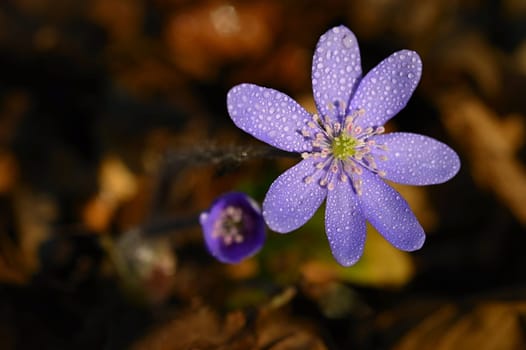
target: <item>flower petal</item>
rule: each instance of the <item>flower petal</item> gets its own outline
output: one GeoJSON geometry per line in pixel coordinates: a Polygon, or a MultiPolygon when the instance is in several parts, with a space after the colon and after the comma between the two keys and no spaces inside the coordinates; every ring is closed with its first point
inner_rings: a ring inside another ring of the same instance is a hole
{"type": "Polygon", "coordinates": [[[286,151],[297,152],[309,151],[312,147],[305,139],[301,132],[305,125],[312,117],[309,113],[289,96],[273,89],[266,88],[251,84],[241,84],[232,88],[227,94],[227,104],[229,113],[233,121],[238,127],[262,141],[286,151]]]}
{"type": "Polygon", "coordinates": [[[358,79],[360,78],[362,74],[359,48],[357,39],[351,31],[344,26],[339,26],[331,29],[321,36],[318,42],[313,59],[312,68],[312,81],[314,97],[319,112],[323,115],[328,115],[332,117],[336,115],[333,106],[329,107],[329,105],[340,104],[344,104],[342,113],[345,113],[345,109],[354,90],[358,79]]]}
{"type": "Polygon", "coordinates": [[[360,258],[363,252],[366,236],[366,221],[361,211],[358,200],[349,182],[336,181],[336,189],[328,192],[325,215],[325,223],[327,236],[329,241],[332,253],[338,263],[344,266],[349,266],[355,264],[360,258]]]}
{"type": "Polygon", "coordinates": [[[422,64],[420,58],[416,52],[407,50],[403,50],[393,54],[384,60],[374,68],[362,79],[350,104],[350,112],[364,109],[364,115],[357,119],[357,123],[363,127],[384,125],[391,118],[404,108],[416,87],[420,79],[422,70],[422,64]]]}
{"type": "Polygon", "coordinates": [[[413,251],[421,248],[425,239],[425,235],[423,229],[412,212],[408,204],[397,191],[388,185],[375,174],[365,170],[362,175],[362,193],[359,197],[362,210],[366,218],[384,237],[388,241],[398,249],[406,251],[413,251]]]}
{"type": "Polygon", "coordinates": [[[460,161],[458,155],[448,146],[432,138],[423,135],[398,132],[375,136],[374,139],[378,145],[382,144],[387,147],[387,151],[383,151],[378,149],[374,149],[373,153],[376,157],[377,168],[386,172],[385,178],[394,182],[412,185],[426,185],[443,183],[456,175],[460,168],[460,161]],[[386,156],[387,160],[381,160],[381,156],[386,156]]]}
{"type": "Polygon", "coordinates": [[[307,176],[311,176],[317,170],[314,165],[314,161],[311,157],[302,161],[282,174],[274,181],[266,195],[263,205],[263,215],[266,222],[269,227],[276,232],[285,233],[292,231],[300,227],[311,218],[321,204],[325,197],[327,190],[318,184],[321,173],[320,171],[313,177],[313,181],[307,184],[304,180],[307,176]]]}

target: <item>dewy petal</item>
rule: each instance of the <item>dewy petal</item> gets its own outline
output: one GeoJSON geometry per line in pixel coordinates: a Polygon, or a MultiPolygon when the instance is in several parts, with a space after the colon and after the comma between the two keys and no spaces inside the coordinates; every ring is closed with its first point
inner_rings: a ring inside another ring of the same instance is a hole
{"type": "Polygon", "coordinates": [[[312,82],[314,97],[318,111],[323,115],[328,115],[334,117],[335,111],[333,107],[329,107],[330,104],[345,104],[344,108],[347,107],[351,95],[355,88],[357,81],[361,76],[361,66],[358,42],[355,36],[349,29],[344,26],[339,26],[331,29],[321,36],[318,42],[313,59],[312,68],[312,82]]]}
{"type": "Polygon", "coordinates": [[[338,181],[334,190],[328,192],[325,215],[325,223],[327,236],[329,241],[332,253],[336,260],[343,266],[349,266],[354,264],[359,260],[362,255],[366,237],[366,221],[361,211],[357,197],[348,181],[344,182],[338,181]]]}
{"type": "Polygon", "coordinates": [[[416,87],[420,79],[422,70],[422,63],[417,53],[413,51],[403,50],[392,54],[369,72],[360,82],[350,104],[350,111],[364,109],[364,115],[357,119],[357,123],[363,127],[376,126],[384,125],[391,118],[404,108],[416,87]]]}
{"type": "Polygon", "coordinates": [[[376,155],[376,163],[379,169],[386,172],[385,178],[397,183],[413,185],[426,185],[443,183],[456,175],[460,168],[460,161],[458,155],[448,146],[432,138],[423,135],[408,133],[397,132],[382,135],[378,135],[374,137],[376,144],[382,144],[387,147],[387,151],[382,151],[378,149],[374,149],[372,153],[376,155]],[[384,160],[379,159],[383,156],[388,157],[384,160]]]}
{"type": "Polygon", "coordinates": [[[309,113],[289,96],[276,90],[251,84],[241,84],[232,88],[227,94],[227,105],[230,116],[238,127],[262,141],[286,151],[295,152],[311,151],[312,146],[300,132],[311,118],[309,113]]]}
{"type": "Polygon", "coordinates": [[[268,226],[273,230],[280,233],[286,233],[297,229],[310,219],[324,200],[327,190],[318,184],[320,173],[318,170],[318,176],[313,176],[313,181],[308,183],[304,181],[305,177],[312,175],[316,170],[313,158],[307,158],[302,161],[282,174],[273,182],[266,195],[263,205],[263,216],[268,226]]]}
{"type": "Polygon", "coordinates": [[[388,241],[397,248],[406,251],[413,251],[421,248],[425,239],[425,234],[421,226],[412,212],[408,204],[397,191],[388,185],[375,174],[365,170],[362,175],[362,193],[359,197],[362,210],[366,218],[378,231],[388,241]]]}

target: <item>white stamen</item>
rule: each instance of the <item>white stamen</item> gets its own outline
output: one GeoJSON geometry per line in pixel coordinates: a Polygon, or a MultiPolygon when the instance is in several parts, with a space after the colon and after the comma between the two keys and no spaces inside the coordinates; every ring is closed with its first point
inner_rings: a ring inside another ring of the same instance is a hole
{"type": "Polygon", "coordinates": [[[334,190],[336,186],[335,181],[350,182],[354,190],[359,196],[362,192],[362,184],[361,175],[365,169],[384,177],[386,172],[378,170],[376,162],[378,159],[384,161],[388,159],[386,155],[372,155],[373,150],[387,150],[386,145],[379,145],[371,137],[384,132],[384,127],[363,127],[356,123],[357,118],[365,113],[364,109],[354,110],[345,115],[346,107],[345,102],[339,101],[328,104],[330,113],[326,115],[313,114],[305,129],[301,130],[301,134],[311,143],[313,151],[301,153],[303,159],[314,158],[314,165],[313,172],[302,180],[307,184],[315,182],[329,190],[334,190]],[[333,153],[334,139],[342,135],[342,139],[352,138],[352,150],[344,150],[349,154],[344,154],[337,159],[333,153]],[[344,116],[343,121],[334,121],[330,119],[342,118],[344,116]]]}

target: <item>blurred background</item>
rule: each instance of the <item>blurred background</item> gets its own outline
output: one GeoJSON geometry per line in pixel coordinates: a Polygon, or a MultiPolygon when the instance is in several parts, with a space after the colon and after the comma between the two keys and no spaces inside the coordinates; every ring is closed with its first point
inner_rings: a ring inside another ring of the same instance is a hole
{"type": "Polygon", "coordinates": [[[377,0],[329,1],[270,0],[240,1],[138,0],[4,0],[0,4],[0,349],[526,349],[526,167],[526,2],[522,0],[377,0]],[[313,111],[310,78],[311,58],[319,36],[334,25],[347,25],[359,39],[364,73],[396,50],[409,49],[419,52],[424,62],[423,78],[408,106],[388,124],[388,128],[425,134],[445,142],[458,152],[463,163],[460,173],[446,184],[426,187],[395,186],[408,201],[427,232],[427,242],[421,250],[410,254],[395,250],[370,227],[364,258],[352,268],[339,267],[331,257],[323,226],[323,209],[299,231],[284,236],[270,232],[261,253],[237,265],[223,265],[207,254],[196,218],[220,193],[242,189],[260,202],[273,179],[299,159],[267,156],[266,146],[234,127],[226,111],[226,93],[235,83],[250,82],[284,91],[313,111]]]}

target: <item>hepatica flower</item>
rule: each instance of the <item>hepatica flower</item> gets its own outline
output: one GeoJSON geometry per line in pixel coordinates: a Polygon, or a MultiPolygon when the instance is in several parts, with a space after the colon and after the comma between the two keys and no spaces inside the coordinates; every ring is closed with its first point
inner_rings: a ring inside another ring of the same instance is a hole
{"type": "Polygon", "coordinates": [[[259,251],[265,240],[265,224],[259,207],[257,203],[245,194],[240,192],[231,192],[223,195],[217,198],[212,204],[208,211],[204,212],[200,215],[200,221],[204,235],[205,243],[210,253],[221,262],[230,263],[237,263],[246,258],[253,255],[259,251]]]}
{"type": "Polygon", "coordinates": [[[298,228],[308,221],[326,198],[325,222],[326,232],[333,255],[339,263],[345,266],[354,264],[363,254],[367,220],[396,248],[407,251],[417,250],[423,245],[425,238],[424,231],[405,200],[383,180],[412,185],[438,184],[447,181],[459,171],[460,163],[457,153],[443,143],[422,135],[400,132],[385,134],[383,125],[404,107],[418,84],[423,65],[417,53],[407,50],[398,51],[384,60],[362,78],[358,40],[348,28],[341,26],[330,29],[319,40],[312,62],[312,87],[318,113],[312,115],[287,95],[275,90],[250,84],[237,85],[229,91],[227,101],[229,114],[238,127],[262,141],[285,151],[301,153],[303,160],[277,178],[271,186],[263,203],[263,216],[269,227],[276,232],[286,233],[298,228]]]}

